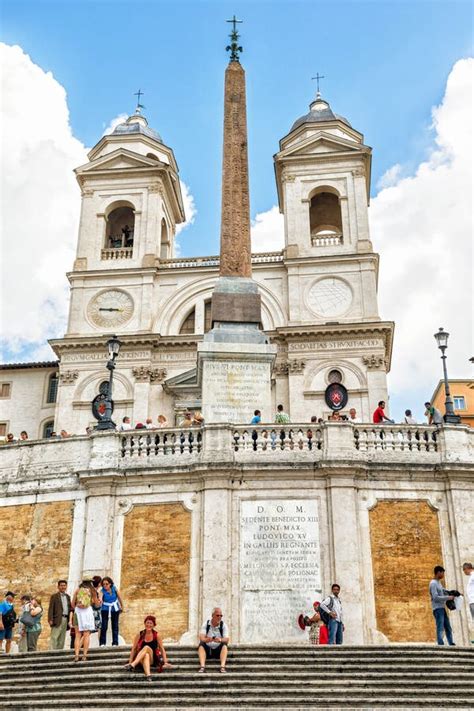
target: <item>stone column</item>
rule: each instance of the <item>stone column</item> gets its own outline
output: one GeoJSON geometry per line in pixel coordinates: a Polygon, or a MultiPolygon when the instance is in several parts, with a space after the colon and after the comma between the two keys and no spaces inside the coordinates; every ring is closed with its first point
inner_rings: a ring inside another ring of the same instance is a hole
{"type": "Polygon", "coordinates": [[[112,556],[112,537],[114,514],[114,486],[108,483],[99,486],[95,486],[90,490],[87,498],[86,523],[83,564],[83,576],[89,578],[95,575],[102,575],[111,568],[112,556]]]}

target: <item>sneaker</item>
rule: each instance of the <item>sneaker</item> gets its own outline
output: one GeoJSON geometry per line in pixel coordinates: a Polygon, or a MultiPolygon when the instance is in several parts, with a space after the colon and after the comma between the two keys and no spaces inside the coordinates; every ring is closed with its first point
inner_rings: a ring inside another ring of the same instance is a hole
{"type": "Polygon", "coordinates": [[[198,671],[198,673],[205,673],[205,667],[200,667],[198,671]]]}

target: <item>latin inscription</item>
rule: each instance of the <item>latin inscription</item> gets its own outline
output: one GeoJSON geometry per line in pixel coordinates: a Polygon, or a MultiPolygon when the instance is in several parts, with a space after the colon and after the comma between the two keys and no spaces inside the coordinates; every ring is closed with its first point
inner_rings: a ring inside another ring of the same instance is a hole
{"type": "Polygon", "coordinates": [[[285,500],[275,499],[262,501],[243,501],[241,508],[240,564],[242,640],[247,643],[306,640],[306,635],[297,626],[296,619],[299,612],[310,611],[314,601],[321,593],[319,523],[318,504],[316,500],[291,499],[285,500]]]}
{"type": "Polygon", "coordinates": [[[291,351],[316,350],[333,350],[357,348],[378,347],[383,346],[383,339],[367,339],[365,340],[348,340],[344,341],[310,342],[292,343],[288,344],[288,350],[291,351]]]}
{"type": "Polygon", "coordinates": [[[204,366],[203,377],[203,391],[206,395],[205,418],[208,422],[248,422],[255,407],[262,406],[262,394],[270,376],[268,363],[263,363],[231,361],[232,362],[207,361],[204,366]]]}

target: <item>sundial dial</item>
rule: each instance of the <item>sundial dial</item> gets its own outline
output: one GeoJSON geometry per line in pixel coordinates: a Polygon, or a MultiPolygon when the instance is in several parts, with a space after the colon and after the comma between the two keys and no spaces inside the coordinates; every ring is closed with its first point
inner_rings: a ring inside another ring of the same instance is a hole
{"type": "Polygon", "coordinates": [[[309,291],[308,296],[308,304],[312,311],[322,316],[329,317],[338,316],[346,312],[349,308],[352,302],[352,293],[350,288],[342,279],[331,277],[321,279],[314,284],[309,291]]]}

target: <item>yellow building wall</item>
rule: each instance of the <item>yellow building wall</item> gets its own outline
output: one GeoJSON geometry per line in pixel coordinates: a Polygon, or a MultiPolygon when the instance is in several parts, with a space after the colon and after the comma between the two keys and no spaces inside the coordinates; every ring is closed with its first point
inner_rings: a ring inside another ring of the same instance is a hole
{"type": "MultiPolygon", "coordinates": [[[[449,382],[450,389],[452,398],[457,397],[464,396],[466,408],[462,410],[455,409],[455,413],[461,417],[462,424],[474,427],[474,380],[454,380],[449,382]]],[[[441,381],[438,386],[435,392],[431,403],[440,410],[444,415],[445,409],[445,399],[444,381],[441,381]]]]}

